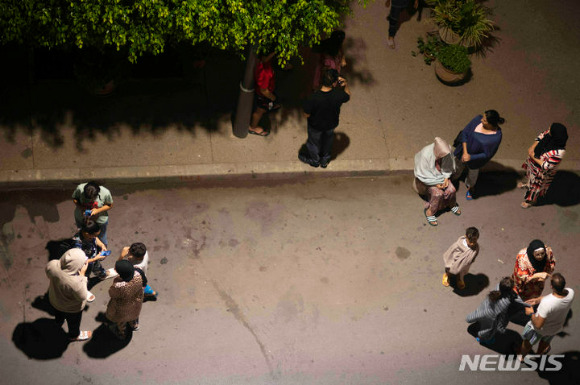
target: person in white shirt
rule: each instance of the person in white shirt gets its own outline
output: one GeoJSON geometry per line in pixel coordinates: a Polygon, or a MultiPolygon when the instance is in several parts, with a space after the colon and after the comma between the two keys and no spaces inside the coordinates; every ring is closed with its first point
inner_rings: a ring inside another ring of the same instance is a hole
{"type": "Polygon", "coordinates": [[[562,330],[574,298],[574,290],[565,287],[566,283],[565,278],[559,273],[554,273],[551,278],[552,293],[542,298],[535,314],[533,314],[533,308],[526,308],[526,314],[531,315],[531,319],[526,325],[522,334],[523,341],[520,353],[524,357],[528,354],[534,345],[539,341],[537,354],[545,354],[549,352],[551,348],[550,343],[553,337],[562,330]]]}

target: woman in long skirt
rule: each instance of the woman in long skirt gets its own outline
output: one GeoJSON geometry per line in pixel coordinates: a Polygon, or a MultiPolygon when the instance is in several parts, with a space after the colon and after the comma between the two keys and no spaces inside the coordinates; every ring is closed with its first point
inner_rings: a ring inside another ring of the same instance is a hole
{"type": "Polygon", "coordinates": [[[521,204],[521,208],[528,208],[536,204],[538,198],[543,197],[549,188],[556,172],[556,168],[563,158],[568,137],[566,127],[559,123],[553,123],[548,130],[539,134],[534,143],[528,150],[528,157],[522,166],[526,171],[526,181],[518,184],[519,188],[527,189],[524,200],[521,204]]]}

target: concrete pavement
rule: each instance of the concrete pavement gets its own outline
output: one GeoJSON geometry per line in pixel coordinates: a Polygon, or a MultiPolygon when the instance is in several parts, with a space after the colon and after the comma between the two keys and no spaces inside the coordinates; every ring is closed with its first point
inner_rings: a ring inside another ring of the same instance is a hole
{"type": "Polygon", "coordinates": [[[433,69],[411,54],[416,48],[416,38],[433,29],[425,11],[421,22],[415,16],[403,23],[396,39],[398,47],[394,51],[386,48],[387,10],[381,1],[372,2],[366,9],[356,7],[354,17],[346,19],[347,76],[353,92],[352,100],[343,107],[336,146],[337,157],[326,170],[314,169],[297,161],[297,152],[306,139],[306,123],[299,108],[301,100],[308,95],[313,57],[305,55],[305,66],[278,73],[278,92],[285,100],[285,107],[273,117],[272,135],[265,138],[251,136],[240,140],[231,134],[231,113],[237,96],[243,63],[224,54],[210,57],[201,77],[195,81],[179,79],[129,81],[121,85],[112,96],[100,99],[88,95],[74,83],[67,81],[43,81],[27,86],[6,86],[1,89],[0,184],[75,181],[90,179],[199,179],[230,176],[268,178],[273,176],[335,174],[349,175],[412,170],[414,153],[438,135],[452,142],[456,134],[474,115],[491,108],[498,110],[507,120],[503,127],[505,139],[489,168],[518,170],[534,137],[555,120],[567,125],[570,137],[566,157],[560,169],[580,170],[579,104],[577,64],[580,60],[580,33],[576,23],[580,13],[579,2],[553,2],[516,0],[508,2],[489,1],[495,12],[497,42],[484,57],[472,56],[474,78],[462,87],[446,87],[436,80],[433,69]]]}

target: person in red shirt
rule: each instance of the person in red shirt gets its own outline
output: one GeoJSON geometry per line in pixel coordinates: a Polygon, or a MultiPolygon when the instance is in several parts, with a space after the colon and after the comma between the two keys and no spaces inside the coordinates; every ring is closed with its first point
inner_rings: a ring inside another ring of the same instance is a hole
{"type": "Polygon", "coordinates": [[[272,64],[272,60],[274,52],[260,56],[260,60],[255,69],[255,86],[256,108],[252,115],[251,122],[249,129],[249,133],[254,135],[265,136],[269,135],[270,132],[259,126],[259,123],[261,119],[266,112],[274,110],[280,107],[277,103],[275,105],[276,97],[274,93],[275,87],[275,76],[272,64]]]}

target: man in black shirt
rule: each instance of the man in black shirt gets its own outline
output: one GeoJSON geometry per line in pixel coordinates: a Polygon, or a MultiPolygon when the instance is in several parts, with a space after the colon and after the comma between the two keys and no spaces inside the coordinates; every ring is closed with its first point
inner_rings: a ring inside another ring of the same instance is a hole
{"type": "Polygon", "coordinates": [[[339,76],[337,71],[333,69],[328,69],[323,72],[321,82],[322,84],[321,89],[312,94],[303,104],[304,113],[308,120],[308,139],[306,145],[309,154],[303,154],[299,153],[298,157],[303,162],[315,167],[319,166],[326,168],[331,158],[331,152],[334,130],[338,125],[341,105],[349,101],[350,97],[350,91],[347,83],[345,79],[339,76]]]}

